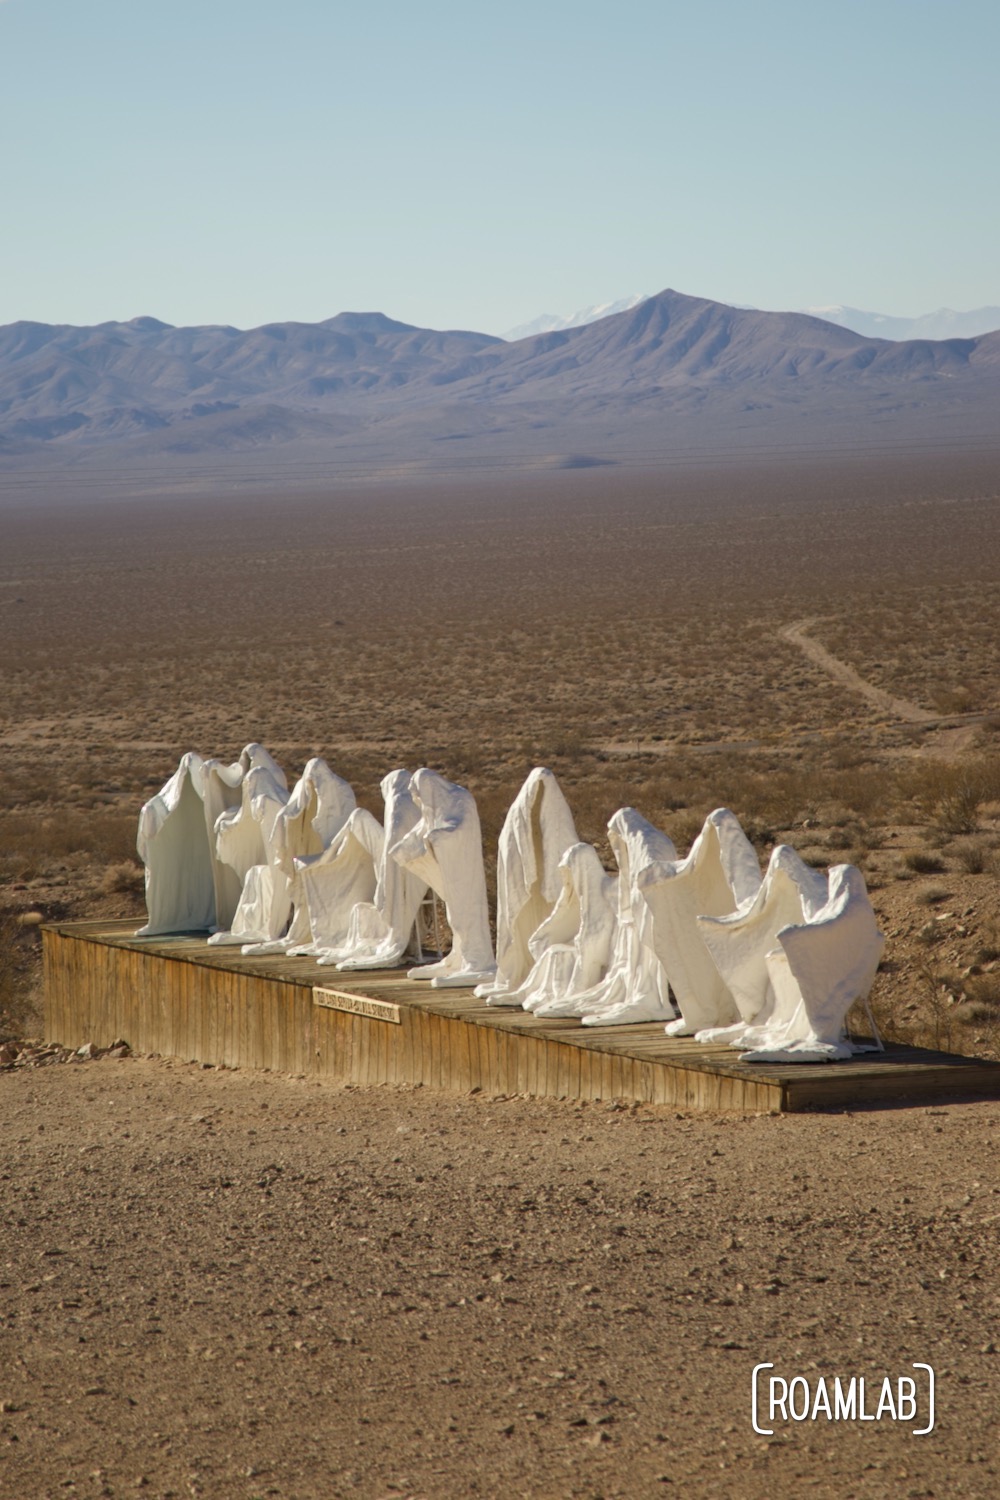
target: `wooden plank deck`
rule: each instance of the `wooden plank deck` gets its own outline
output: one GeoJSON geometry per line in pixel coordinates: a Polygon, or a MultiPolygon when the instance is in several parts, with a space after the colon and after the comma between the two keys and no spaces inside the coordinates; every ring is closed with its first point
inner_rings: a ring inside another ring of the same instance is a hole
{"type": "Polygon", "coordinates": [[[544,1020],[519,1010],[489,1008],[468,990],[436,990],[406,979],[402,970],[347,974],[305,958],[243,956],[238,948],[210,948],[203,937],[136,938],[133,922],[50,924],[43,931],[47,1039],[69,1045],[106,1045],[123,1036],[136,1052],[169,1055],[206,1063],[269,1069],[357,1084],[393,1082],[421,1083],[437,1089],[587,1099],[623,1099],[707,1110],[782,1111],[934,1098],[946,1094],[1000,1096],[1000,1064],[897,1045],[838,1064],[761,1066],[741,1063],[735,1051],[667,1037],[661,1023],[591,1028],[572,1020],[544,1020]],[[341,992],[344,1009],[315,989],[341,992]],[[380,1002],[389,1008],[386,1018],[372,1014],[380,1002]]]}

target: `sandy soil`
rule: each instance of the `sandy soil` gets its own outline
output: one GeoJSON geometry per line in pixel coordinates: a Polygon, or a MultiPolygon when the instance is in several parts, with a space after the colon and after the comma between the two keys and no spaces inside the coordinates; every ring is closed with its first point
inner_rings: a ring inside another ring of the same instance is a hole
{"type": "Polygon", "coordinates": [[[709,1118],[603,1105],[438,1097],[422,1090],[337,1090],[292,1079],[128,1058],[0,1074],[0,1133],[6,1144],[0,1238],[0,1475],[11,1500],[69,1496],[252,1497],[657,1496],[991,1497],[1000,1485],[995,1425],[1000,1314],[998,1143],[1000,1104],[987,1102],[810,1117],[709,1118]],[[921,1439],[893,1423],[778,1423],[772,1438],[751,1430],[751,1369],[766,1359],[787,1375],[895,1377],[928,1360],[938,1375],[937,1430],[921,1439]]]}

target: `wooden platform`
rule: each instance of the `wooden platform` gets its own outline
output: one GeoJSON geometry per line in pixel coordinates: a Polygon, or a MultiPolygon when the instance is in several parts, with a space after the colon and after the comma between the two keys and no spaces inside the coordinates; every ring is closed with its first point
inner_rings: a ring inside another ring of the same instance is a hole
{"type": "Polygon", "coordinates": [[[740,1063],[734,1051],[666,1037],[661,1022],[590,1029],[570,1020],[542,1020],[518,1010],[490,1009],[467,990],[433,990],[398,971],[348,975],[306,959],[243,957],[238,948],[210,948],[203,937],[135,939],[134,922],[53,924],[43,929],[47,1040],[75,1046],[124,1038],[135,1051],[235,1067],[262,1068],[356,1084],[419,1083],[441,1090],[648,1102],[705,1110],[789,1111],[955,1094],[1000,1096],[1000,1064],[902,1046],[837,1064],[761,1066],[740,1063]]]}

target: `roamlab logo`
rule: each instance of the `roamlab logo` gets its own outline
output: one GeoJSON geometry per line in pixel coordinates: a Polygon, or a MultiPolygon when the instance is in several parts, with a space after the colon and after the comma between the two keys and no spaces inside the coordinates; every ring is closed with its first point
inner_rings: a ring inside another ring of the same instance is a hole
{"type": "Polygon", "coordinates": [[[935,1372],[928,1363],[915,1362],[911,1369],[925,1374],[891,1376],[887,1374],[879,1381],[860,1376],[809,1379],[803,1375],[784,1376],[766,1373],[775,1370],[774,1362],[761,1362],[754,1367],[752,1375],[752,1423],[754,1431],[762,1435],[773,1435],[778,1423],[826,1422],[892,1422],[911,1426],[913,1437],[932,1433],[935,1422],[935,1372]]]}

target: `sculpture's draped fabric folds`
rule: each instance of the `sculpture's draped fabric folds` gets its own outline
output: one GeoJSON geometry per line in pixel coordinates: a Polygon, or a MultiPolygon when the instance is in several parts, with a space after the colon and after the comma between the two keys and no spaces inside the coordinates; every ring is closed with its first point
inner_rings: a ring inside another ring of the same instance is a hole
{"type": "Polygon", "coordinates": [[[356,807],[328,847],[320,854],[296,861],[296,874],[309,925],[309,943],[291,950],[329,961],[348,936],[352,912],[357,904],[371,902],[375,892],[378,866],[383,856],[384,836],[382,825],[365,809],[356,807]]]}
{"type": "Polygon", "coordinates": [[[276,914],[280,923],[278,934],[282,931],[288,915],[287,904],[282,901],[284,882],[276,883],[272,869],[274,828],[277,817],[288,802],[287,783],[282,769],[260,745],[253,745],[243,752],[251,761],[242,781],[240,804],[220,814],[215,826],[216,853],[219,861],[233,871],[240,883],[240,895],[229,929],[218,930],[208,941],[214,945],[237,945],[270,937],[270,921],[276,914]]]}
{"type": "Polygon", "coordinates": [[[867,1000],[884,947],[862,873],[852,865],[833,866],[828,872],[828,899],[820,909],[807,914],[804,921],[778,930],[776,947],[765,956],[774,1002],[770,1017],[760,1028],[753,1027],[744,1039],[750,1050],[741,1053],[741,1060],[756,1062],[806,1062],[845,1059],[858,1050],[870,1050],[873,1044],[852,1045],[846,1037],[845,1022],[850,1005],[857,999],[867,1000]]]}
{"type": "Polygon", "coordinates": [[[639,876],[639,886],[651,914],[656,948],[667,974],[681,1018],[666,1027],[670,1035],[690,1035],[703,1028],[724,1026],[739,1020],[735,1002],[714,963],[696,923],[697,915],[721,915],[735,911],[742,903],[753,898],[762,883],[759,862],[735,815],[727,809],[717,809],[710,814],[685,860],[652,862],[639,876]]]}
{"type": "Polygon", "coordinates": [[[351,913],[347,935],[342,946],[324,956],[321,961],[345,970],[390,967],[399,963],[409,947],[420,906],[427,893],[427,882],[403,868],[388,852],[412,831],[420,821],[421,814],[412,794],[410,773],[401,769],[390,773],[380,782],[384,805],[384,837],[381,854],[376,867],[377,878],[373,900],[356,904],[351,913]]]}
{"type": "Polygon", "coordinates": [[[544,1014],[549,1004],[557,1008],[566,997],[588,991],[604,977],[610,960],[616,926],[617,880],[603,869],[597,851],[589,844],[579,842],[568,847],[558,866],[561,889],[552,911],[528,941],[535,962],[519,988],[508,992],[501,1003],[522,1006],[526,1010],[544,1014]]]}
{"type": "Polygon", "coordinates": [[[243,878],[217,856],[215,827],[221,815],[241,804],[243,780],[253,764],[271,760],[259,744],[245,746],[238,760],[228,766],[190,751],[182,757],[176,772],[141,810],[136,847],[145,869],[148,922],[138,931],[145,936],[185,931],[210,931],[230,926],[240,898],[243,878]]]}
{"type": "Polygon", "coordinates": [[[666,977],[652,943],[652,921],[638,887],[639,876],[653,861],[665,862],[677,856],[672,841],[631,807],[616,811],[608,825],[609,840],[618,865],[617,910],[613,948],[605,975],[595,983],[534,1006],[535,1014],[546,1016],[579,1016],[586,1025],[605,1025],[670,1018],[672,1014],[666,977]]]}
{"type": "Polygon", "coordinates": [[[427,980],[437,987],[472,985],[492,979],[495,969],[489,925],[480,822],[473,794],[425,767],[412,777],[412,793],[421,816],[417,825],[388,851],[412,876],[425,882],[443,900],[452,934],[451,952],[441,961],[409,970],[408,977],[427,980]]]}
{"type": "Polygon", "coordinates": [[[578,841],[572,814],[552,772],[543,768],[532,769],[507,815],[499,836],[497,869],[496,978],[492,983],[480,986],[475,992],[492,1005],[517,1004],[508,997],[525,980],[535,959],[529,940],[551,913],[562,888],[559,864],[567,849],[578,841]]]}
{"type": "Polygon", "coordinates": [[[261,878],[267,899],[260,912],[256,940],[245,940],[244,952],[263,954],[284,951],[312,943],[309,917],[295,862],[323,854],[343,827],[357,804],[350,784],[332,772],[323,758],[315,757],[309,760],[285,805],[278,811],[272,827],[270,871],[261,878]]]}
{"type": "Polygon", "coordinates": [[[812,920],[825,905],[829,894],[827,877],[808,866],[791,846],[777,845],[772,852],[764,879],[756,894],[730,915],[695,917],[699,933],[739,1012],[740,1020],[732,1025],[698,1030],[697,1040],[707,1042],[727,1041],[735,1047],[750,1044],[754,1032],[770,1021],[776,999],[767,964],[767,955],[778,946],[778,934],[783,928],[812,920]]]}

